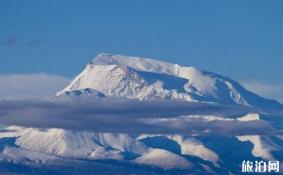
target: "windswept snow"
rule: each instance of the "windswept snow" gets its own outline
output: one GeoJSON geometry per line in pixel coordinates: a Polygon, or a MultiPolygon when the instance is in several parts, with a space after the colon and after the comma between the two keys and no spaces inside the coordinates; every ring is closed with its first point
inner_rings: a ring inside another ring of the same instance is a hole
{"type": "Polygon", "coordinates": [[[257,113],[250,113],[248,114],[243,116],[239,118],[237,118],[237,120],[242,121],[247,121],[260,120],[260,115],[257,113]]]}
{"type": "Polygon", "coordinates": [[[216,166],[219,159],[219,158],[217,154],[211,150],[207,148],[198,140],[192,137],[186,137],[179,135],[175,135],[171,138],[174,140],[181,146],[181,153],[184,155],[192,155],[200,158],[204,160],[210,161],[214,163],[216,166]]]}
{"type": "Polygon", "coordinates": [[[261,136],[257,135],[247,135],[245,136],[238,136],[237,138],[241,141],[248,141],[252,143],[253,144],[253,148],[252,153],[255,157],[260,157],[267,160],[274,160],[274,158],[271,153],[271,151],[275,149],[272,145],[265,142],[261,136]]]}

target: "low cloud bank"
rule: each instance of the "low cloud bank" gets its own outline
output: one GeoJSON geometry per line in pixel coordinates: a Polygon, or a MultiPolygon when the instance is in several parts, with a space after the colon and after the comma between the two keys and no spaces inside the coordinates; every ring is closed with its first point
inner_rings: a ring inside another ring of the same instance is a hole
{"type": "Polygon", "coordinates": [[[223,106],[210,104],[162,100],[160,101],[143,101],[123,99],[107,98],[99,100],[56,100],[58,99],[36,101],[26,100],[16,101],[0,100],[0,123],[7,125],[17,125],[26,127],[47,128],[60,128],[76,130],[88,130],[96,132],[113,132],[136,133],[189,133],[194,134],[205,133],[210,134],[214,133],[221,134],[277,134],[281,132],[272,128],[268,122],[260,120],[256,121],[238,121],[232,119],[250,113],[256,112],[255,110],[247,107],[239,106],[223,106]],[[201,117],[191,117],[189,116],[203,116],[210,115],[217,116],[219,119],[229,117],[232,118],[228,120],[215,120],[209,121],[205,120],[201,117]]]}
{"type": "Polygon", "coordinates": [[[242,85],[249,90],[259,95],[263,96],[267,98],[278,100],[281,103],[283,103],[283,85],[281,84],[270,84],[254,80],[246,80],[241,82],[242,85]]]}
{"type": "Polygon", "coordinates": [[[0,74],[0,99],[23,99],[40,98],[49,96],[53,95],[57,92],[62,89],[68,84],[69,80],[66,78],[61,76],[55,75],[50,75],[42,73],[37,73],[33,74],[7,74],[9,75],[0,74]]]}

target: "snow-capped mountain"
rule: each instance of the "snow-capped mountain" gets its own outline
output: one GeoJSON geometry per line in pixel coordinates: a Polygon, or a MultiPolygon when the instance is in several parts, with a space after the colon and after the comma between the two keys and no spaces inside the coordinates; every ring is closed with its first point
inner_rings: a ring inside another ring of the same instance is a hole
{"type": "MultiPolygon", "coordinates": [[[[171,134],[158,134],[146,133],[142,134],[120,133],[100,133],[88,131],[53,128],[32,128],[16,126],[7,126],[0,131],[0,173],[18,168],[23,172],[53,174],[103,174],[189,174],[239,174],[241,160],[283,160],[283,136],[279,134],[275,135],[224,135],[209,135],[177,133],[171,134]],[[74,166],[79,169],[73,170],[74,166]]],[[[200,103],[212,103],[228,105],[241,105],[259,108],[274,108],[283,107],[278,102],[266,99],[246,90],[238,83],[224,76],[190,67],[183,67],[179,65],[146,58],[132,57],[109,54],[99,54],[67,87],[58,93],[56,98],[67,97],[72,100],[89,98],[96,99],[107,97],[125,97],[130,99],[149,100],[163,99],[189,101],[200,103]]],[[[282,117],[259,112],[226,118],[211,115],[203,116],[186,116],[193,118],[199,117],[207,121],[216,121],[220,120],[250,122],[263,120],[272,123],[274,119],[278,128],[283,122],[282,117]]]]}
{"type": "Polygon", "coordinates": [[[184,67],[179,65],[146,58],[132,57],[102,53],[92,60],[79,75],[63,90],[56,95],[66,94],[66,92],[78,91],[84,91],[84,89],[93,89],[95,93],[99,92],[107,96],[124,97],[143,100],[148,99],[171,99],[189,101],[204,102],[224,104],[237,104],[258,107],[277,107],[281,106],[278,102],[261,97],[245,89],[238,83],[227,77],[206,71],[203,71],[193,67],[184,67]]]}

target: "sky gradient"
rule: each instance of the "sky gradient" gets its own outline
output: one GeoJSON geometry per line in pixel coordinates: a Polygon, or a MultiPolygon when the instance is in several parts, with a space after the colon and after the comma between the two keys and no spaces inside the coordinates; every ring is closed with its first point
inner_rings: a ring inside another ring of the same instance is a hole
{"type": "Polygon", "coordinates": [[[252,82],[263,83],[273,86],[283,87],[283,1],[279,0],[269,1],[265,0],[215,1],[189,1],[167,2],[159,0],[153,1],[85,1],[81,2],[69,0],[58,1],[54,0],[46,1],[30,0],[26,1],[2,0],[0,4],[0,74],[12,74],[43,73],[63,76],[71,78],[81,71],[86,64],[100,52],[108,52],[133,56],[149,57],[189,66],[194,66],[206,70],[226,75],[236,80],[248,83],[252,82]]]}

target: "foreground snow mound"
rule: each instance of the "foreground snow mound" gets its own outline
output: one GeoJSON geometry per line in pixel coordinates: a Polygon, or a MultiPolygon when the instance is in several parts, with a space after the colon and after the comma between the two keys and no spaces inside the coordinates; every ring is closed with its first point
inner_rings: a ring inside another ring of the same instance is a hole
{"type": "Polygon", "coordinates": [[[161,149],[151,149],[148,153],[143,155],[144,156],[138,157],[135,161],[136,163],[141,164],[149,165],[158,167],[166,169],[192,169],[193,165],[193,164],[184,158],[180,156],[169,151],[168,151],[161,149]]]}
{"type": "Polygon", "coordinates": [[[217,154],[211,150],[207,148],[198,140],[194,138],[190,137],[186,137],[178,135],[174,135],[174,136],[170,138],[172,139],[178,143],[180,145],[181,149],[181,153],[184,155],[192,155],[200,158],[204,160],[213,162],[215,166],[216,165],[219,160],[219,158],[217,154]]]}
{"type": "Polygon", "coordinates": [[[6,132],[0,133],[0,138],[16,137],[15,145],[28,150],[32,150],[38,152],[51,154],[64,157],[80,158],[91,159],[125,159],[124,154],[128,154],[128,156],[134,156],[143,154],[147,149],[147,147],[127,134],[103,133],[99,133],[79,131],[74,131],[62,129],[46,129],[26,128],[11,126],[6,129],[6,132]]]}
{"type": "Polygon", "coordinates": [[[248,91],[238,83],[224,76],[213,73],[200,70],[193,67],[184,67],[179,65],[146,58],[130,57],[121,55],[105,54],[99,54],[94,60],[90,62],[82,72],[63,90],[56,95],[69,93],[73,91],[90,88],[98,91],[107,96],[114,96],[141,99],[158,99],[156,98],[176,99],[188,101],[194,101],[227,104],[238,104],[250,106],[265,107],[282,107],[278,102],[260,97],[253,93],[248,91]]]}

